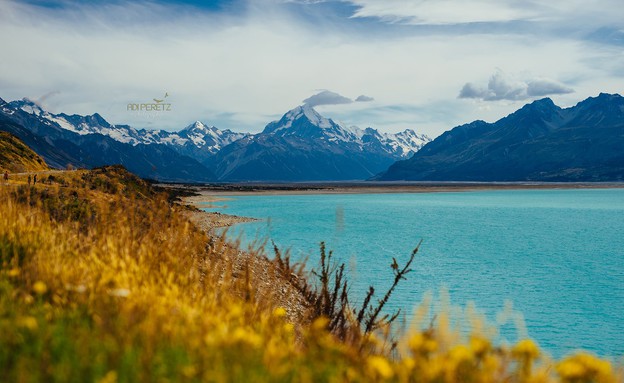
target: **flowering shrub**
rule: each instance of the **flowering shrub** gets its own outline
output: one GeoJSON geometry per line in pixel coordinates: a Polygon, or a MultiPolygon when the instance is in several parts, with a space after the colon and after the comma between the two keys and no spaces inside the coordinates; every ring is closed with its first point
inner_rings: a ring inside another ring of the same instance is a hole
{"type": "MultiPolygon", "coordinates": [[[[402,336],[393,354],[385,347],[387,327],[347,342],[339,340],[328,330],[332,319],[322,316],[300,323],[289,322],[287,310],[268,299],[254,299],[256,286],[250,276],[237,276],[232,264],[239,250],[194,228],[163,196],[121,192],[127,189],[117,173],[114,177],[69,175],[62,185],[38,185],[39,190],[26,198],[14,189],[2,188],[0,197],[0,382],[266,382],[621,382],[622,376],[609,362],[583,353],[554,362],[542,357],[537,345],[526,339],[509,348],[494,346],[488,337],[477,332],[464,340],[454,335],[443,313],[431,328],[413,330],[402,336]],[[72,194],[89,205],[89,215],[57,214],[49,209],[72,209],[71,205],[43,200],[72,194]],[[98,179],[96,187],[88,184],[89,179],[98,179]]],[[[131,190],[143,188],[134,182],[131,190]]]]}

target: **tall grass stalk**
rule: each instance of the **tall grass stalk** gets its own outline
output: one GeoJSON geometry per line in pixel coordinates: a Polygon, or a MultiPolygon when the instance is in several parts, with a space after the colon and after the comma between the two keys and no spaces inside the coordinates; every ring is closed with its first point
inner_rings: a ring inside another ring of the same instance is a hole
{"type": "MultiPolygon", "coordinates": [[[[117,167],[68,173],[32,188],[11,185],[0,188],[0,381],[5,382],[427,382],[621,382],[621,376],[609,362],[582,353],[555,363],[544,358],[535,344],[525,340],[510,348],[497,347],[478,332],[468,339],[453,338],[444,315],[430,328],[416,328],[398,338],[398,351],[391,355],[384,345],[384,326],[376,327],[381,309],[370,308],[371,298],[364,302],[364,313],[349,307],[345,268],[334,264],[328,252],[317,274],[308,274],[305,265],[293,264],[282,253],[271,262],[260,254],[245,255],[224,237],[210,237],[188,221],[167,195],[155,193],[148,185],[117,167]],[[269,291],[283,288],[296,290],[311,310],[307,320],[294,321],[278,295],[269,291]],[[261,262],[274,286],[269,286],[254,262],[261,262]]],[[[396,283],[408,272],[411,261],[405,267],[395,267],[396,283]]],[[[391,290],[377,303],[382,307],[391,290]]]]}

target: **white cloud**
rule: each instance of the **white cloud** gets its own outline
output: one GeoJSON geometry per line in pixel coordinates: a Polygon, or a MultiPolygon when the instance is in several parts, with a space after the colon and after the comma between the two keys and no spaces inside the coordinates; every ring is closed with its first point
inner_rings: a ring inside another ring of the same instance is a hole
{"type": "Polygon", "coordinates": [[[374,101],[374,98],[369,96],[364,95],[360,95],[354,100],[357,102],[369,102],[374,101]]]}
{"type": "Polygon", "coordinates": [[[573,89],[557,81],[546,78],[536,78],[528,80],[520,80],[508,75],[501,70],[497,70],[490,78],[487,87],[483,87],[470,83],[466,83],[460,91],[459,98],[466,98],[481,99],[487,101],[509,100],[513,101],[520,100],[525,100],[537,97],[553,95],[573,93],[573,89]]]}
{"type": "Polygon", "coordinates": [[[493,0],[473,0],[469,1],[455,0],[415,0],[411,1],[395,0],[354,0],[350,2],[359,7],[353,17],[377,17],[392,22],[401,22],[415,24],[450,24],[480,22],[496,22],[528,19],[534,17],[535,13],[525,7],[517,6],[516,2],[493,0]]]}
{"type": "Polygon", "coordinates": [[[522,21],[541,21],[551,23],[563,23],[574,21],[577,28],[588,25],[621,24],[622,20],[622,13],[615,10],[621,9],[621,0],[598,0],[589,2],[584,0],[473,0],[414,0],[410,1],[398,0],[347,0],[358,8],[353,17],[375,17],[386,21],[413,24],[449,25],[453,24],[522,21]]]}
{"type": "Polygon", "coordinates": [[[537,97],[560,94],[567,94],[575,92],[573,89],[553,80],[544,78],[538,78],[528,82],[527,93],[528,97],[537,97]]]}
{"type": "Polygon", "coordinates": [[[303,103],[310,106],[333,105],[350,104],[354,102],[369,102],[374,101],[374,98],[364,95],[360,95],[354,100],[331,91],[327,90],[324,90],[320,92],[303,100],[303,103]]]}
{"type": "Polygon", "coordinates": [[[4,36],[0,66],[0,97],[9,100],[25,97],[36,99],[51,91],[62,92],[44,101],[55,112],[89,114],[98,112],[113,123],[127,123],[136,127],[179,129],[198,119],[210,124],[239,131],[258,131],[309,96],[311,89],[339,89],[342,94],[357,95],[364,89],[377,101],[323,106],[319,108],[330,117],[337,116],[346,123],[395,131],[413,127],[434,137],[446,128],[477,119],[495,120],[522,106],[522,101],[505,100],[498,103],[488,103],[489,108],[456,99],[458,89],[469,79],[488,79],[496,66],[517,74],[529,94],[552,92],[554,84],[524,73],[535,73],[547,79],[557,79],[576,90],[574,94],[557,94],[554,100],[564,107],[602,91],[615,93],[624,88],[622,73],[622,50],[613,46],[548,35],[492,33],[465,34],[454,32],[420,34],[410,29],[377,32],[378,23],[367,20],[365,29],[346,27],[363,20],[327,18],[324,25],[302,22],[298,15],[274,1],[251,2],[240,15],[179,11],[179,7],[157,5],[153,2],[133,2],[125,6],[88,6],[76,3],[68,10],[51,10],[6,0],[0,15],[0,35],[4,36]],[[126,112],[127,103],[160,97],[168,91],[173,112],[155,116],[143,116],[126,112]],[[454,107],[440,108],[444,102],[454,107]]]}
{"type": "Polygon", "coordinates": [[[303,100],[303,103],[307,105],[312,107],[322,105],[329,105],[348,104],[354,101],[335,92],[325,90],[318,93],[303,100]]]}

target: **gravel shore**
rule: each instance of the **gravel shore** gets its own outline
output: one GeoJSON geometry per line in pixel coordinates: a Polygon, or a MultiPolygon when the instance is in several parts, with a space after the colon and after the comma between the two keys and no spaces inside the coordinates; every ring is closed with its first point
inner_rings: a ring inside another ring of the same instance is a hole
{"type": "MultiPolygon", "coordinates": [[[[261,305],[271,302],[277,303],[275,308],[280,307],[285,309],[287,318],[295,327],[297,337],[300,341],[301,329],[310,324],[311,318],[310,304],[304,296],[290,279],[298,277],[291,275],[285,276],[284,271],[279,269],[276,263],[261,252],[238,250],[234,244],[227,243],[223,245],[229,249],[225,253],[229,256],[232,263],[233,277],[238,278],[249,278],[249,282],[254,290],[254,297],[261,305]]],[[[183,213],[188,219],[209,235],[215,235],[214,229],[226,227],[239,223],[257,221],[253,218],[242,217],[199,210],[189,210],[183,213]]],[[[207,207],[212,202],[219,202],[227,199],[203,195],[182,198],[183,203],[193,206],[199,209],[207,207]]]]}
{"type": "MultiPolygon", "coordinates": [[[[191,220],[203,230],[209,232],[216,228],[220,228],[229,227],[235,224],[249,222],[257,221],[257,219],[248,217],[243,217],[215,212],[208,212],[201,210],[194,210],[185,213],[191,220]]],[[[207,195],[199,195],[181,198],[183,203],[197,208],[198,209],[208,208],[212,206],[212,203],[217,202],[227,201],[227,199],[215,197],[207,195]]]]}

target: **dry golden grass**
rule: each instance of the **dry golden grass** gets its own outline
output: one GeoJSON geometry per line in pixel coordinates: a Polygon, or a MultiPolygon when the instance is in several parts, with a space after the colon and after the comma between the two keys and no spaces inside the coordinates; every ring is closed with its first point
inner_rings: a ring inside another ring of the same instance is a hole
{"type": "Polygon", "coordinates": [[[542,358],[536,345],[527,339],[510,348],[495,347],[477,325],[472,336],[464,340],[449,324],[449,318],[442,313],[432,328],[416,328],[399,338],[399,347],[391,356],[385,352],[387,326],[344,343],[327,330],[332,318],[318,317],[306,324],[289,322],[286,311],[258,283],[246,267],[235,266],[240,251],[218,238],[210,238],[187,221],[164,196],[153,192],[149,186],[118,168],[107,168],[90,172],[69,172],[35,188],[9,186],[0,189],[0,382],[10,382],[378,382],[614,382],[622,380],[609,362],[582,353],[557,363],[542,358]]]}
{"type": "Polygon", "coordinates": [[[19,172],[27,172],[48,170],[48,166],[42,158],[34,152],[20,140],[16,137],[8,132],[0,131],[0,171],[3,175],[6,170],[12,173],[19,172]]]}

